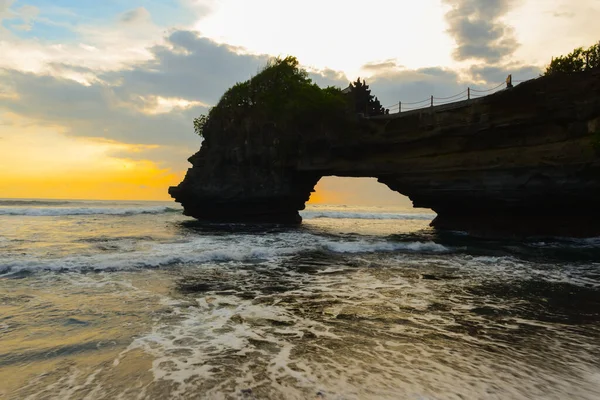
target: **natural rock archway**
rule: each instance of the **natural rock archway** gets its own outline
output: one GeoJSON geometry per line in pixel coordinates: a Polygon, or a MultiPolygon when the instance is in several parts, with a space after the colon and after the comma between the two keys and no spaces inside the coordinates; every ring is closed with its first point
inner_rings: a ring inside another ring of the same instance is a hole
{"type": "Polygon", "coordinates": [[[393,190],[410,197],[415,207],[432,209],[439,215],[432,225],[438,228],[474,231],[501,231],[530,234],[561,234],[583,236],[600,234],[600,73],[593,70],[579,74],[550,76],[526,82],[488,97],[443,106],[359,120],[353,131],[346,134],[325,129],[290,134],[268,124],[232,137],[212,136],[204,142],[200,151],[189,159],[193,166],[179,186],[169,188],[169,193],[184,206],[185,214],[206,221],[301,222],[299,214],[321,176],[375,177],[393,190]]]}

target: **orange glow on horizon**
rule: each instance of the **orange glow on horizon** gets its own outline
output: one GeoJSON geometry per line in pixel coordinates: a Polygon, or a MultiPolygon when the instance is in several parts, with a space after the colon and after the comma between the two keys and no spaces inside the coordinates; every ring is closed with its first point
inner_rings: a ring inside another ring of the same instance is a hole
{"type": "Polygon", "coordinates": [[[20,178],[13,178],[5,176],[0,176],[0,197],[7,198],[31,198],[64,199],[113,200],[171,200],[167,192],[169,186],[177,185],[181,180],[184,173],[177,174],[164,170],[158,169],[152,162],[142,162],[129,170],[118,172],[112,172],[104,174],[91,174],[87,176],[65,176],[61,175],[20,178]]]}
{"type": "Polygon", "coordinates": [[[154,149],[158,146],[132,145],[103,139],[79,138],[65,135],[60,127],[41,127],[15,116],[4,114],[11,123],[0,127],[0,135],[2,146],[0,146],[0,198],[88,199],[101,200],[169,200],[168,187],[179,183],[186,171],[174,171],[160,166],[152,161],[138,158],[142,151],[154,149]],[[16,135],[14,130],[15,126],[20,128],[16,135]]]}
{"type": "Polygon", "coordinates": [[[314,189],[314,190],[311,194],[309,200],[306,204],[344,204],[344,199],[340,194],[333,191],[329,190],[325,187],[326,185],[325,180],[321,179],[314,189]]]}

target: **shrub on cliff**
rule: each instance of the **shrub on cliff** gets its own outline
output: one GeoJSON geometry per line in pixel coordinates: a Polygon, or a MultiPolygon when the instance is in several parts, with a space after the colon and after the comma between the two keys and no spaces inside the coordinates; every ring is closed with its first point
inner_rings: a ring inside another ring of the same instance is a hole
{"type": "Polygon", "coordinates": [[[600,67],[600,42],[587,49],[580,47],[574,50],[567,55],[553,58],[550,64],[545,71],[545,75],[549,75],[557,73],[572,73],[600,67]]]}
{"type": "Polygon", "coordinates": [[[357,81],[350,84],[350,91],[349,95],[351,96],[354,107],[354,112],[364,114],[370,116],[382,115],[386,113],[387,110],[381,105],[377,97],[373,96],[369,88],[364,79],[361,83],[360,77],[357,81]]]}
{"type": "Polygon", "coordinates": [[[273,126],[282,132],[303,131],[318,127],[333,128],[346,113],[346,101],[340,89],[332,87],[323,89],[313,83],[304,69],[300,68],[296,57],[275,58],[259,73],[247,81],[236,84],[225,92],[216,106],[212,108],[207,116],[203,115],[194,120],[194,127],[196,132],[207,139],[214,134],[226,135],[230,132],[238,133],[242,131],[248,132],[266,125],[273,126]]]}

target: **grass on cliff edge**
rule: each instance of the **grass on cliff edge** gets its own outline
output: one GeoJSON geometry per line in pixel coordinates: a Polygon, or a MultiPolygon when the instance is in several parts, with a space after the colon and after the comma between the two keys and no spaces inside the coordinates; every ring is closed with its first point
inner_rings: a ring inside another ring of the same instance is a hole
{"type": "Polygon", "coordinates": [[[245,82],[238,83],[225,92],[216,106],[210,109],[209,113],[194,119],[194,128],[196,133],[208,140],[214,135],[223,135],[245,133],[267,125],[273,126],[278,130],[286,133],[301,132],[316,129],[335,129],[349,116],[347,100],[339,88],[331,87],[321,88],[310,79],[306,70],[300,68],[296,57],[289,56],[283,59],[277,58],[268,63],[263,70],[245,82]]]}

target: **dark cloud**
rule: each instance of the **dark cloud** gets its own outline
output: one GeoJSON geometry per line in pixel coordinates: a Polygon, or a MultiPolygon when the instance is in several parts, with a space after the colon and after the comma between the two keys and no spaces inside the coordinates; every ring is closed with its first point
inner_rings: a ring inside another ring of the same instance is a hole
{"type": "Polygon", "coordinates": [[[201,113],[206,112],[206,108],[198,107],[183,110],[177,109],[169,113],[148,115],[140,110],[145,104],[135,93],[128,92],[126,88],[110,86],[97,82],[87,86],[71,80],[50,76],[43,76],[11,70],[4,70],[0,76],[0,80],[17,94],[18,98],[6,97],[0,98],[0,107],[43,124],[65,126],[70,135],[84,137],[101,137],[125,143],[136,144],[149,144],[189,146],[200,143],[193,132],[192,123],[193,117],[201,113]]]}
{"type": "Polygon", "coordinates": [[[100,75],[101,79],[107,82],[117,82],[131,92],[141,95],[156,95],[194,100],[209,104],[216,103],[225,90],[236,82],[246,80],[268,62],[269,57],[263,55],[259,56],[242,54],[238,54],[238,49],[227,45],[220,45],[208,39],[200,37],[195,32],[185,31],[174,31],[167,39],[167,45],[152,47],[153,60],[140,63],[125,71],[110,72],[100,75]]]}
{"type": "MultiPolygon", "coordinates": [[[[183,146],[189,154],[197,150],[201,140],[193,133],[192,119],[196,116],[207,111],[207,107],[198,106],[186,109],[177,108],[168,113],[152,114],[142,111],[152,106],[157,97],[182,99],[210,104],[216,103],[224,91],[238,81],[247,79],[268,61],[268,56],[239,55],[233,47],[218,44],[186,31],[177,31],[170,34],[165,45],[152,48],[153,59],[132,66],[126,70],[102,73],[87,85],[69,79],[10,70],[0,70],[0,85],[19,95],[15,97],[0,97],[0,108],[25,116],[43,124],[65,126],[70,135],[84,137],[101,137],[125,143],[170,146],[183,146]]],[[[93,70],[65,64],[52,64],[54,73],[70,71],[93,75],[93,70]]],[[[165,156],[164,152],[153,152],[152,155],[165,156]]]]}
{"type": "Polygon", "coordinates": [[[454,54],[454,58],[459,61],[470,59],[477,59],[492,63],[496,63],[505,57],[511,55],[519,45],[515,37],[513,29],[500,20],[501,16],[506,15],[516,0],[442,0],[453,8],[446,15],[446,20],[449,25],[448,31],[454,38],[457,44],[454,54]]]}

